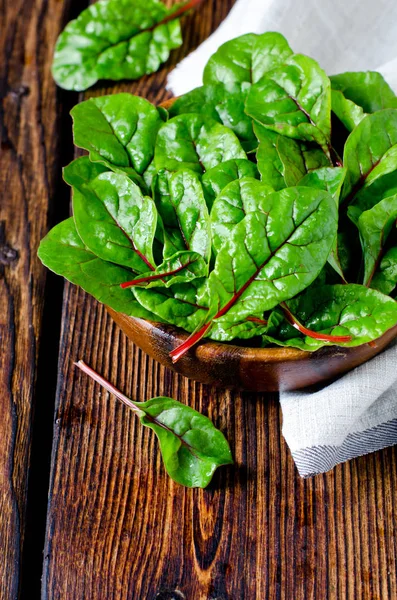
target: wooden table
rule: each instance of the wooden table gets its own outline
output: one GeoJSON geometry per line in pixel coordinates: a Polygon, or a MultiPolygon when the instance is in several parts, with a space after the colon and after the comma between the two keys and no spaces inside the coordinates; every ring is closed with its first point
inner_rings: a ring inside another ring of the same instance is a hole
{"type": "MultiPolygon", "coordinates": [[[[39,241],[51,225],[68,216],[69,192],[61,179],[61,167],[73,158],[69,110],[79,99],[77,95],[56,89],[50,73],[52,52],[58,32],[85,4],[72,0],[2,0],[0,12],[1,79],[0,262],[0,600],[41,597],[45,600],[282,600],[396,600],[397,452],[394,447],[337,467],[333,472],[307,481],[299,479],[281,433],[277,397],[245,395],[213,389],[183,379],[160,367],[129,342],[100,305],[81,291],[44,271],[35,255],[39,241]],[[72,366],[81,357],[135,399],[142,400],[161,394],[173,396],[207,413],[228,436],[237,463],[234,467],[220,469],[207,491],[182,489],[165,475],[153,433],[140,427],[133,415],[72,366]]],[[[140,80],[95,88],[84,97],[128,90],[158,103],[167,97],[164,86],[168,70],[215,29],[233,4],[232,0],[208,0],[199,11],[183,20],[185,44],[157,74],[140,80]]]]}

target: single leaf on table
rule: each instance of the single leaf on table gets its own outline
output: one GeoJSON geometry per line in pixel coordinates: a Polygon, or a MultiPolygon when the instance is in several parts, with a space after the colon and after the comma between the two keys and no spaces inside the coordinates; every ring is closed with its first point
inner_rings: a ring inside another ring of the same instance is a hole
{"type": "Polygon", "coordinates": [[[91,161],[99,162],[115,172],[123,171],[138,183],[142,183],[142,176],[149,167],[153,159],[155,143],[158,131],[163,122],[156,107],[146,100],[137,96],[125,93],[89,99],[76,105],[72,110],[74,143],[89,152],[91,161]]]}
{"type": "Polygon", "coordinates": [[[248,94],[246,104],[246,111],[254,120],[277,133],[296,139],[319,144],[327,156],[331,161],[331,102],[330,83],[326,74],[312,58],[297,54],[288,59],[284,64],[265,74],[259,82],[252,86],[248,94]]]}
{"type": "Polygon", "coordinates": [[[99,301],[119,312],[135,317],[152,320],[159,320],[155,315],[141,306],[134,297],[129,290],[121,289],[120,284],[131,276],[131,271],[100,259],[85,246],[77,232],[73,218],[69,218],[53,228],[41,242],[37,255],[45,266],[74,284],[78,285],[99,301]]]}
{"type": "Polygon", "coordinates": [[[188,168],[201,174],[205,171],[214,167],[219,164],[231,159],[246,159],[247,157],[237,137],[230,129],[211,119],[205,117],[204,115],[189,113],[172,118],[160,128],[155,146],[155,166],[157,170],[165,169],[169,171],[176,171],[182,168],[188,168]]]}
{"type": "Polygon", "coordinates": [[[353,202],[358,193],[366,188],[382,177],[389,174],[397,169],[397,109],[386,109],[376,113],[367,115],[352,132],[345,143],[343,164],[347,170],[347,174],[343,188],[342,197],[347,204],[353,202]]]}
{"type": "Polygon", "coordinates": [[[138,186],[133,183],[126,175],[110,172],[101,174],[88,183],[73,187],[73,212],[77,231],[87,247],[100,258],[121,265],[126,266],[137,272],[145,272],[149,269],[154,271],[153,244],[157,223],[157,213],[155,205],[151,198],[143,196],[138,186]]]}
{"type": "Polygon", "coordinates": [[[158,318],[153,320],[160,320],[176,326],[189,332],[193,332],[201,324],[208,313],[207,294],[202,292],[205,285],[205,279],[199,280],[194,279],[188,283],[182,283],[174,285],[169,288],[157,288],[147,289],[143,287],[135,287],[131,288],[135,297],[142,307],[155,314],[158,318]]]}
{"type": "Polygon", "coordinates": [[[274,192],[272,188],[250,177],[245,177],[229,183],[216,198],[211,211],[211,221],[212,241],[213,247],[216,253],[220,250],[223,244],[229,239],[230,235],[234,228],[248,213],[263,210],[263,207],[267,207],[266,199],[268,195],[274,192]]]}
{"type": "MultiPolygon", "coordinates": [[[[347,342],[339,342],[338,345],[346,347],[354,347],[377,339],[397,324],[397,303],[391,298],[375,290],[356,284],[326,286],[311,289],[286,303],[292,314],[309,329],[325,335],[340,336],[351,336],[351,340],[347,342]]],[[[314,351],[324,346],[333,344],[324,340],[314,339],[308,336],[298,335],[296,329],[291,326],[285,318],[280,318],[280,312],[277,320],[273,314],[269,320],[269,329],[266,335],[267,340],[279,345],[296,347],[303,350],[314,351]]]]}
{"type": "Polygon", "coordinates": [[[341,91],[346,98],[362,108],[367,113],[373,113],[386,108],[397,108],[397,97],[379,72],[368,71],[366,72],[348,72],[336,75],[330,77],[332,89],[341,91]]]}
{"type": "Polygon", "coordinates": [[[336,234],[338,214],[335,201],[328,193],[313,189],[295,187],[268,195],[261,210],[247,215],[233,230],[217,256],[214,268],[209,277],[211,307],[207,320],[197,332],[178,348],[170,353],[175,362],[198,341],[204,336],[211,336],[211,325],[216,319],[225,330],[230,324],[251,317],[260,317],[282,301],[294,296],[310,285],[318,275],[326,262],[336,234]]]}
{"type": "Polygon", "coordinates": [[[331,90],[331,104],[333,112],[350,133],[361,121],[364,118],[365,114],[361,106],[359,106],[346,98],[341,91],[335,90],[331,90]]]}
{"type": "Polygon", "coordinates": [[[230,447],[222,432],[214,426],[211,420],[190,407],[168,397],[159,397],[143,402],[134,402],[126,396],[82,361],[75,364],[109,392],[114,395],[139,417],[141,424],[153,430],[159,439],[161,452],[165,468],[169,476],[179,484],[192,488],[196,487],[205,488],[210,482],[216,469],[221,466],[233,463],[230,447]]]}
{"type": "Polygon", "coordinates": [[[331,165],[329,160],[322,150],[315,145],[292,139],[279,134],[255,122],[254,130],[259,142],[257,153],[257,157],[258,169],[261,175],[261,180],[278,191],[287,187],[294,187],[305,175],[313,170],[331,165]]]}
{"type": "Polygon", "coordinates": [[[243,147],[246,152],[251,152],[255,150],[257,146],[257,140],[253,131],[252,119],[245,114],[245,102],[248,91],[248,87],[243,84],[237,84],[227,87],[221,83],[216,84],[206,85],[195,89],[176,99],[169,110],[170,118],[182,114],[194,113],[201,114],[218,122],[226,126],[234,132],[239,139],[243,147]]]}
{"type": "Polygon", "coordinates": [[[139,285],[148,289],[152,287],[169,287],[178,283],[186,283],[194,279],[201,278],[208,275],[208,265],[199,253],[187,251],[181,251],[166,260],[154,270],[140,275],[136,278],[127,280],[120,285],[123,289],[139,285]]]}
{"type": "Polygon", "coordinates": [[[245,159],[233,159],[220,164],[207,171],[202,178],[202,184],[208,206],[211,208],[215,199],[230,182],[246,177],[250,177],[259,179],[259,173],[256,165],[250,161],[245,159]]]}
{"type": "Polygon", "coordinates": [[[203,80],[205,85],[221,82],[227,86],[243,82],[254,83],[259,81],[266,72],[281,64],[293,54],[286,40],[281,34],[274,32],[268,32],[261,35],[251,34],[246,34],[226,42],[212,55],[204,69],[203,80]]]}
{"type": "Polygon", "coordinates": [[[385,294],[389,295],[395,290],[397,283],[397,247],[392,247],[384,256],[381,261],[379,267],[374,276],[371,282],[371,288],[375,289],[385,294]]]}
{"type": "MultiPolygon", "coordinates": [[[[338,206],[339,204],[339,199],[344,179],[346,174],[346,169],[339,167],[334,168],[326,167],[312,171],[300,180],[298,186],[312,187],[318,189],[326,191],[334,197],[338,206]]],[[[346,282],[345,276],[340,262],[338,248],[338,236],[336,236],[334,242],[331,252],[328,258],[329,263],[343,280],[346,282]]]]}
{"type": "MultiPolygon", "coordinates": [[[[181,14],[180,5],[168,9],[160,0],[146,0],[143,4],[142,0],[101,0],[82,11],[78,18],[68,24],[57,40],[52,68],[53,77],[59,86],[67,90],[83,91],[102,79],[118,80],[123,79],[138,79],[143,75],[155,72],[168,58],[171,50],[179,47],[182,43],[180,24],[176,17],[181,14]]],[[[189,1],[186,5],[186,11],[193,5],[189,1]]]]}
{"type": "Polygon", "coordinates": [[[208,264],[211,254],[211,234],[209,214],[199,176],[193,171],[185,168],[173,173],[162,171],[158,174],[153,187],[155,202],[164,226],[164,258],[169,258],[179,251],[188,250],[201,254],[208,264]]]}
{"type": "Polygon", "coordinates": [[[381,259],[384,246],[393,226],[395,226],[397,217],[397,195],[385,199],[380,202],[371,209],[362,213],[359,217],[357,223],[364,255],[364,285],[369,286],[373,276],[381,259]]]}

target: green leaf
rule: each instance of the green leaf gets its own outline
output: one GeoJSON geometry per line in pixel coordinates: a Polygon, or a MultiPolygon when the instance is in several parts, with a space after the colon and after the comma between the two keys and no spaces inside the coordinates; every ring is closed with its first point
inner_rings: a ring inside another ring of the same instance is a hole
{"type": "Polygon", "coordinates": [[[141,185],[143,184],[142,176],[150,166],[153,159],[155,143],[158,131],[162,124],[162,120],[158,111],[151,103],[142,98],[125,93],[93,98],[76,105],[72,110],[74,143],[79,147],[89,151],[91,161],[99,162],[115,172],[125,172],[132,180],[141,185]]]}
{"type": "Polygon", "coordinates": [[[386,253],[381,261],[378,271],[375,274],[371,283],[371,287],[387,295],[393,292],[397,284],[397,247],[393,247],[386,253]]]}
{"type": "Polygon", "coordinates": [[[245,102],[248,91],[248,87],[240,84],[234,84],[226,88],[223,84],[219,84],[208,85],[197,88],[176,99],[170,109],[170,116],[174,117],[181,114],[196,113],[212,119],[226,126],[234,132],[239,139],[245,151],[250,152],[256,149],[257,145],[257,141],[253,131],[252,120],[245,113],[245,102]]]}
{"type": "Polygon", "coordinates": [[[138,287],[133,287],[132,292],[142,307],[158,316],[160,321],[164,321],[192,333],[202,322],[208,312],[208,305],[201,298],[201,289],[204,284],[205,280],[194,280],[188,283],[182,283],[174,285],[169,288],[155,288],[149,289],[138,287]]]}
{"type": "Polygon", "coordinates": [[[173,118],[162,126],[158,134],[155,150],[155,165],[158,170],[165,169],[169,171],[176,171],[182,168],[188,168],[199,173],[203,172],[223,162],[233,159],[246,159],[247,157],[238,139],[230,129],[203,115],[195,114],[184,114],[173,118]]]}
{"type": "Polygon", "coordinates": [[[194,172],[188,169],[181,169],[175,173],[159,172],[154,185],[154,196],[156,205],[165,227],[164,240],[164,257],[167,258],[182,250],[191,250],[203,256],[208,264],[211,254],[211,235],[209,214],[199,176],[194,172]]]}
{"type": "Polygon", "coordinates": [[[144,4],[139,0],[100,0],[83,11],[76,20],[70,21],[57,40],[52,68],[54,79],[60,87],[70,90],[81,91],[90,87],[101,79],[119,80],[124,79],[139,79],[142,75],[156,72],[161,64],[167,60],[172,49],[179,47],[182,43],[180,24],[177,19],[161,22],[169,18],[175,11],[175,6],[169,10],[160,0],[146,0],[144,4]]]}
{"type": "Polygon", "coordinates": [[[362,108],[367,113],[373,113],[380,110],[388,108],[397,108],[397,99],[394,93],[381,74],[377,72],[366,71],[368,72],[348,72],[336,75],[330,77],[332,89],[341,91],[346,98],[362,108]]]}
{"type": "Polygon", "coordinates": [[[212,241],[215,252],[218,253],[222,246],[230,237],[230,235],[236,225],[249,213],[264,210],[262,207],[267,207],[266,199],[268,195],[274,191],[271,187],[263,184],[255,179],[249,177],[245,177],[234,181],[227,185],[217,197],[213,205],[211,212],[211,221],[212,241]]]}
{"type": "MultiPolygon", "coordinates": [[[[349,210],[354,208],[357,209],[358,217],[360,213],[370,209],[383,199],[390,196],[397,194],[397,170],[391,172],[376,179],[369,185],[360,189],[357,193],[353,193],[350,197],[353,198],[348,209],[349,210]]],[[[360,187],[358,183],[357,188],[360,187]]]]}
{"type": "Polygon", "coordinates": [[[38,252],[39,258],[46,267],[65,278],[72,283],[80,286],[99,301],[119,312],[132,316],[152,320],[159,320],[154,314],[142,307],[136,300],[129,290],[122,290],[119,284],[131,277],[131,271],[102,260],[89,251],[82,241],[77,232],[73,218],[69,218],[53,228],[41,242],[38,252]]]}
{"type": "Polygon", "coordinates": [[[343,198],[348,202],[352,202],[359,191],[365,189],[379,179],[397,169],[397,109],[387,109],[366,116],[352,132],[347,139],[344,151],[344,165],[347,169],[347,175],[343,191],[343,198]]]}
{"type": "Polygon", "coordinates": [[[157,222],[157,213],[153,200],[143,196],[139,189],[126,175],[108,172],[101,174],[91,181],[73,188],[73,210],[77,231],[87,247],[100,258],[128,267],[137,272],[144,272],[150,269],[154,270],[153,244],[157,222]]]}
{"type": "Polygon", "coordinates": [[[365,114],[362,108],[346,98],[341,91],[335,90],[331,90],[331,103],[333,112],[350,133],[361,121],[364,118],[365,114]]]}
{"type": "MultiPolygon", "coordinates": [[[[326,191],[335,199],[337,205],[339,205],[339,199],[346,172],[345,168],[337,168],[325,167],[313,171],[302,178],[298,184],[300,186],[311,187],[326,191]]],[[[328,261],[341,278],[345,281],[345,277],[340,262],[338,248],[338,237],[336,235],[328,261]]]]}
{"type": "Polygon", "coordinates": [[[329,166],[330,162],[322,150],[315,146],[286,137],[255,123],[254,128],[255,133],[259,141],[259,146],[257,152],[257,157],[258,169],[261,175],[261,180],[272,187],[277,191],[289,187],[295,186],[305,175],[311,171],[322,167],[329,166]]]}
{"type": "MultiPolygon", "coordinates": [[[[393,299],[367,287],[354,284],[325,286],[309,290],[287,303],[289,309],[296,318],[309,329],[327,335],[338,336],[351,335],[352,341],[337,344],[348,347],[354,347],[377,339],[397,324],[397,304],[393,299]]],[[[284,346],[290,346],[310,351],[314,351],[324,346],[334,345],[330,342],[316,339],[299,334],[285,319],[281,319],[274,327],[269,327],[269,332],[265,337],[271,342],[284,346]]]]}
{"type": "Polygon", "coordinates": [[[189,407],[169,398],[159,397],[137,405],[146,414],[141,417],[141,423],[150,428],[155,432],[159,440],[165,467],[168,473],[173,480],[187,487],[197,487],[204,488],[209,484],[216,469],[220,466],[233,463],[230,448],[223,434],[215,428],[212,422],[208,418],[189,407]]]}
{"type": "MultiPolygon", "coordinates": [[[[265,311],[270,310],[282,301],[294,296],[311,284],[321,271],[326,261],[336,234],[337,224],[337,211],[335,201],[328,193],[302,187],[287,189],[268,195],[260,211],[248,214],[233,230],[217,256],[214,269],[209,278],[211,286],[211,302],[217,304],[217,311],[214,318],[226,328],[228,324],[250,317],[261,317],[265,311]]],[[[209,323],[207,334],[211,332],[209,323]]]]}
{"type": "Polygon", "coordinates": [[[107,168],[100,164],[91,162],[88,156],[82,156],[73,161],[63,169],[63,178],[66,183],[72,187],[76,187],[79,188],[85,184],[89,184],[101,174],[108,172],[107,168]]]}
{"type": "Polygon", "coordinates": [[[284,37],[280,33],[269,32],[262,35],[246,34],[224,43],[209,60],[204,70],[203,81],[205,85],[221,82],[228,86],[237,83],[256,83],[268,71],[281,64],[292,55],[292,51],[284,37]]]}
{"type": "Polygon", "coordinates": [[[380,261],[382,251],[393,226],[396,222],[397,216],[397,195],[385,199],[380,202],[371,209],[362,213],[359,217],[357,223],[364,255],[364,285],[369,285],[376,269],[380,261]]]}
{"type": "Polygon", "coordinates": [[[158,437],[165,468],[170,477],[176,482],[188,487],[194,487],[205,488],[211,480],[215,470],[220,466],[234,463],[232,457],[229,445],[223,434],[216,428],[210,420],[190,407],[168,397],[159,397],[143,402],[133,402],[116,388],[82,361],[75,364],[84,372],[101,385],[135,413],[143,425],[153,430],[158,437]]]}
{"type": "Polygon", "coordinates": [[[166,260],[153,271],[142,274],[137,278],[126,281],[123,285],[124,288],[139,285],[143,286],[147,289],[154,287],[167,287],[180,283],[186,283],[194,279],[201,278],[208,275],[208,266],[201,255],[195,252],[185,251],[181,251],[166,260]]]}
{"type": "Polygon", "coordinates": [[[269,72],[257,83],[251,87],[246,103],[246,113],[256,121],[277,133],[296,139],[308,142],[314,142],[320,145],[329,158],[330,155],[331,119],[331,106],[330,83],[325,73],[314,60],[303,55],[294,55],[282,65],[269,72]]]}
{"type": "Polygon", "coordinates": [[[211,208],[215,199],[230,182],[246,177],[259,178],[258,170],[256,165],[250,161],[245,159],[233,159],[220,164],[207,171],[202,178],[202,184],[208,206],[211,208]]]}

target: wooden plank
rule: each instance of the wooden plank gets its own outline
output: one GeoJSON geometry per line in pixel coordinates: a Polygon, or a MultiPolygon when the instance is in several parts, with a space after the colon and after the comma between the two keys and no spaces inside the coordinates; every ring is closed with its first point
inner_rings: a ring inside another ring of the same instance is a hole
{"type": "Polygon", "coordinates": [[[0,4],[0,139],[0,346],[0,547],[0,598],[8,600],[18,597],[26,515],[26,500],[32,431],[33,400],[37,371],[46,275],[36,256],[37,244],[47,230],[49,219],[49,204],[60,178],[59,149],[59,117],[62,111],[50,73],[50,63],[53,44],[64,20],[64,11],[70,3],[60,3],[56,0],[2,0],[0,4]]]}
{"type": "MultiPolygon", "coordinates": [[[[220,391],[177,377],[144,355],[127,340],[100,305],[76,288],[67,284],[65,292],[59,378],[43,583],[43,599],[88,598],[92,600],[230,600],[343,600],[393,600],[397,597],[395,523],[397,500],[397,453],[393,448],[339,467],[332,473],[307,481],[299,479],[280,432],[280,415],[277,398],[220,391]],[[173,483],[164,472],[153,432],[143,429],[131,413],[73,367],[73,360],[83,359],[138,401],[162,394],[172,396],[208,414],[224,432],[232,445],[236,466],[218,470],[208,490],[187,490],[173,483]]],[[[231,2],[220,0],[205,3],[200,11],[185,22],[185,47],[172,60],[178,60],[190,47],[205,38],[227,12],[231,2]]],[[[164,84],[168,65],[157,74],[139,81],[96,90],[95,94],[126,89],[160,103],[165,97],[164,84]]]]}

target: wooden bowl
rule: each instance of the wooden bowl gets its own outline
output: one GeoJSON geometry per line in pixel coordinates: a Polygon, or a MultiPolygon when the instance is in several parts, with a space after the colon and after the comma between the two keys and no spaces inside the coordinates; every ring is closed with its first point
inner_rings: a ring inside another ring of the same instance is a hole
{"type": "Polygon", "coordinates": [[[326,347],[312,353],[290,348],[251,348],[204,340],[184,356],[174,365],[168,354],[188,337],[186,333],[172,326],[155,323],[127,316],[108,308],[108,312],[128,337],[145,352],[157,361],[176,372],[196,381],[221,387],[251,392],[272,392],[282,390],[293,390],[327,381],[343,374],[373,357],[384,349],[397,335],[397,325],[372,344],[365,344],[354,348],[326,347]]]}

